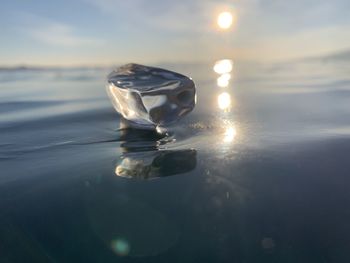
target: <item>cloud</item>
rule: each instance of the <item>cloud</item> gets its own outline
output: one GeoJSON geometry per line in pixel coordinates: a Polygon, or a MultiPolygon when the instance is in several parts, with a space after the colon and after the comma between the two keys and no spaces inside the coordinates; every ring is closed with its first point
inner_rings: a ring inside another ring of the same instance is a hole
{"type": "Polygon", "coordinates": [[[262,37],[252,44],[252,46],[246,45],[246,47],[251,49],[251,55],[257,57],[268,57],[271,59],[289,59],[321,55],[347,49],[350,47],[350,35],[344,33],[350,31],[350,26],[344,25],[346,26],[332,26],[313,29],[309,29],[288,35],[287,32],[273,37],[265,36],[267,37],[262,37]]]}
{"type": "Polygon", "coordinates": [[[99,45],[103,42],[99,39],[82,36],[78,34],[76,29],[72,26],[67,24],[51,20],[43,17],[39,17],[31,14],[21,14],[22,24],[18,27],[19,31],[42,43],[54,46],[71,47],[77,47],[83,45],[92,46],[99,45]]]}
{"type": "Polygon", "coordinates": [[[144,30],[167,30],[172,33],[181,32],[188,32],[192,33],[201,32],[207,28],[212,19],[213,1],[208,0],[176,1],[164,1],[156,0],[151,2],[146,0],[123,1],[103,0],[84,0],[95,7],[101,12],[117,20],[120,26],[126,26],[130,29],[140,29],[140,27],[144,30]]]}
{"type": "Polygon", "coordinates": [[[332,62],[344,62],[348,63],[350,60],[350,44],[348,48],[349,49],[339,51],[337,52],[333,52],[333,53],[321,56],[309,57],[304,60],[308,61],[313,61],[332,62]]]}
{"type": "MultiPolygon", "coordinates": [[[[176,0],[130,0],[81,0],[81,12],[75,15],[62,13],[62,10],[45,6],[45,17],[25,13],[17,13],[11,16],[15,20],[13,28],[20,29],[21,35],[14,34],[13,39],[18,40],[18,46],[24,46],[34,54],[57,54],[61,58],[65,55],[70,59],[79,57],[96,61],[126,61],[133,60],[149,62],[160,61],[193,61],[226,58],[269,61],[267,60],[280,60],[314,56],[346,49],[350,46],[350,20],[346,12],[350,4],[349,0],[297,0],[290,2],[267,0],[176,0]],[[225,9],[233,10],[235,24],[231,30],[223,31],[218,30],[215,20],[219,12],[225,9]],[[84,21],[90,24],[91,28],[87,27],[84,21]]],[[[13,48],[11,43],[16,41],[8,41],[9,49],[13,48]]],[[[67,6],[68,2],[64,0],[62,5],[67,6]]]]}
{"type": "Polygon", "coordinates": [[[136,24],[142,28],[148,27],[152,29],[166,29],[172,32],[205,32],[210,30],[218,10],[226,8],[234,10],[239,17],[239,22],[244,28],[248,28],[252,31],[263,31],[263,33],[279,33],[284,31],[295,32],[307,28],[314,28],[333,25],[338,23],[342,24],[346,21],[349,21],[347,11],[350,7],[350,2],[346,0],[336,0],[332,1],[324,0],[305,0],[285,1],[263,0],[225,0],[221,1],[207,0],[190,0],[192,1],[179,0],[175,1],[171,0],[140,0],[124,1],[106,0],[84,0],[88,3],[96,8],[101,12],[111,17],[111,16],[121,24],[126,23],[128,26],[136,24]]]}
{"type": "Polygon", "coordinates": [[[59,23],[52,23],[48,24],[34,28],[29,29],[27,32],[31,37],[44,43],[51,45],[63,46],[72,47],[76,47],[82,45],[96,45],[101,44],[101,41],[97,39],[84,37],[79,36],[74,33],[74,29],[70,26],[65,24],[59,23]]]}

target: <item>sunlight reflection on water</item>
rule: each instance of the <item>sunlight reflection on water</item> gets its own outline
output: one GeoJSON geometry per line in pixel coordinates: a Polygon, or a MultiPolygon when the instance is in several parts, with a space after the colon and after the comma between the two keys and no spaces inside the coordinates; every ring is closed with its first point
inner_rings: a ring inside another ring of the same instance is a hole
{"type": "Polygon", "coordinates": [[[225,144],[219,143],[221,151],[227,153],[229,149],[230,144],[234,141],[237,134],[237,131],[232,119],[232,115],[229,114],[231,110],[232,106],[232,100],[231,95],[229,91],[230,81],[232,76],[230,72],[233,70],[233,61],[230,59],[223,59],[215,62],[213,69],[213,71],[219,75],[216,80],[217,86],[225,90],[220,93],[217,97],[217,104],[219,109],[221,113],[219,118],[221,123],[220,126],[222,127],[223,131],[221,136],[223,136],[222,142],[225,144]]]}
{"type": "Polygon", "coordinates": [[[215,64],[213,68],[214,72],[218,73],[216,74],[221,74],[230,73],[232,71],[233,67],[233,61],[229,59],[223,59],[215,62],[215,64]]]}
{"type": "Polygon", "coordinates": [[[220,87],[224,88],[228,86],[229,84],[229,82],[231,78],[231,74],[229,73],[225,73],[221,75],[217,78],[217,85],[220,87]]]}

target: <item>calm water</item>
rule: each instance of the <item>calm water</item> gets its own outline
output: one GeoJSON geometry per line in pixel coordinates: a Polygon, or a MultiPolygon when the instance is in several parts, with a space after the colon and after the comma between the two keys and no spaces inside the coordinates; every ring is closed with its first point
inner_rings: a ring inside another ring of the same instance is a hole
{"type": "Polygon", "coordinates": [[[271,65],[236,63],[232,78],[227,88],[218,88],[212,65],[160,65],[192,76],[197,85],[198,101],[196,109],[164,135],[151,132],[120,129],[119,118],[105,93],[105,77],[111,69],[65,69],[0,71],[0,262],[207,262],[272,262],[295,263],[350,262],[350,76],[350,65],[343,61],[309,61],[271,65]],[[218,108],[218,96],[226,91],[231,99],[231,109],[225,111],[218,108]]]}

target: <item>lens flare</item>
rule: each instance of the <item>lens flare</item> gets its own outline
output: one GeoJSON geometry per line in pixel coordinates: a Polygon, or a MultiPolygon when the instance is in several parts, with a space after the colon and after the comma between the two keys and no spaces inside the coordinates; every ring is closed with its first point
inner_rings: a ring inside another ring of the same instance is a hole
{"type": "Polygon", "coordinates": [[[219,60],[215,62],[215,64],[213,68],[214,72],[218,73],[216,74],[221,74],[230,73],[232,71],[233,65],[233,61],[229,59],[222,59],[224,60],[219,60]]]}
{"type": "Polygon", "coordinates": [[[218,97],[218,105],[221,110],[225,110],[226,111],[230,109],[231,105],[231,97],[229,93],[225,92],[221,93],[218,97]]]}
{"type": "Polygon", "coordinates": [[[222,29],[229,29],[231,26],[233,22],[233,17],[231,13],[226,11],[227,12],[223,12],[218,15],[217,22],[218,26],[222,29]]]}
{"type": "Polygon", "coordinates": [[[129,244],[126,240],[122,239],[115,239],[117,240],[112,240],[111,245],[112,250],[117,254],[121,256],[125,256],[129,254],[130,248],[129,244]]]}

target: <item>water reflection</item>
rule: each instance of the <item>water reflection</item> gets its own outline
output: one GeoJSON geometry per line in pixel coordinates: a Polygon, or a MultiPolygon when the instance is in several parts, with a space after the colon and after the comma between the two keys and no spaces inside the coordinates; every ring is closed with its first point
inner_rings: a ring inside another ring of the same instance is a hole
{"type": "Polygon", "coordinates": [[[196,166],[196,150],[192,149],[170,150],[161,149],[162,145],[170,143],[175,140],[172,135],[166,132],[158,132],[153,130],[123,129],[121,132],[121,146],[123,153],[116,165],[115,172],[117,176],[129,178],[150,179],[168,176],[185,173],[193,170],[196,166]]]}
{"type": "Polygon", "coordinates": [[[219,94],[217,99],[218,101],[218,105],[220,109],[225,111],[229,111],[231,107],[231,98],[230,94],[226,92],[221,92],[223,93],[219,94]]]}
{"type": "Polygon", "coordinates": [[[228,114],[232,107],[232,102],[231,95],[228,91],[229,86],[231,78],[231,72],[233,68],[233,61],[230,59],[223,59],[215,62],[213,69],[219,75],[217,79],[217,86],[226,90],[218,94],[217,98],[218,108],[223,112],[219,116],[223,129],[223,142],[226,146],[221,148],[221,150],[225,150],[229,144],[233,142],[237,134],[236,128],[232,121],[232,117],[228,114]]]}
{"type": "Polygon", "coordinates": [[[231,143],[235,138],[237,133],[236,129],[234,125],[229,125],[231,126],[226,127],[224,135],[224,137],[223,141],[226,143],[231,143]]]}
{"type": "Polygon", "coordinates": [[[229,59],[221,59],[223,60],[218,60],[215,64],[213,68],[214,72],[218,73],[216,74],[221,74],[230,73],[232,71],[233,67],[233,61],[229,59]]]}
{"type": "Polygon", "coordinates": [[[173,136],[166,131],[158,130],[135,129],[131,128],[126,128],[122,120],[119,128],[120,134],[121,148],[123,152],[136,152],[157,150],[162,145],[173,142],[174,140],[173,136]]]}
{"type": "Polygon", "coordinates": [[[231,78],[231,74],[229,73],[225,73],[221,75],[217,78],[217,85],[220,87],[224,88],[228,86],[229,84],[229,82],[231,78]]]}
{"type": "Polygon", "coordinates": [[[192,149],[188,149],[186,150],[164,150],[140,152],[132,152],[123,154],[122,158],[116,166],[115,173],[118,176],[129,178],[134,178],[149,179],[180,174],[192,171],[196,166],[196,150],[192,149]]]}

